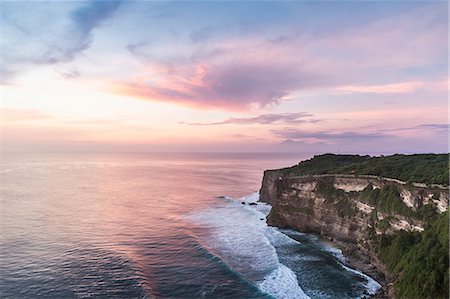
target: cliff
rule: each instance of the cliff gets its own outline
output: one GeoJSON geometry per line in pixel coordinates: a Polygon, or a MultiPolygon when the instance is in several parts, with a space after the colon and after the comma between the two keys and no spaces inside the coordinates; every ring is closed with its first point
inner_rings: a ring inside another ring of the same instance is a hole
{"type": "Polygon", "coordinates": [[[425,221],[420,213],[427,208],[440,213],[448,209],[448,189],[417,187],[400,183],[387,179],[366,177],[327,175],[293,176],[286,175],[280,170],[264,172],[263,182],[260,192],[260,201],[270,203],[273,207],[268,217],[269,224],[294,228],[306,232],[313,232],[339,240],[360,243],[367,239],[369,234],[389,232],[401,229],[422,231],[425,221]],[[379,196],[390,195],[392,201],[399,200],[386,207],[374,202],[374,196],[379,196]]]}
{"type": "MultiPolygon", "coordinates": [[[[391,276],[386,267],[380,260],[375,249],[377,236],[384,235],[391,235],[400,230],[422,232],[427,225],[429,218],[435,217],[448,209],[449,193],[446,187],[439,185],[408,183],[395,179],[369,175],[312,174],[298,175],[290,168],[285,169],[265,171],[260,192],[260,201],[266,202],[272,205],[272,209],[267,218],[268,225],[291,228],[304,232],[317,234],[336,242],[350,259],[353,266],[362,270],[379,281],[385,287],[391,280],[391,276]]],[[[384,293],[379,297],[393,297],[393,289],[384,287],[384,293]]]]}

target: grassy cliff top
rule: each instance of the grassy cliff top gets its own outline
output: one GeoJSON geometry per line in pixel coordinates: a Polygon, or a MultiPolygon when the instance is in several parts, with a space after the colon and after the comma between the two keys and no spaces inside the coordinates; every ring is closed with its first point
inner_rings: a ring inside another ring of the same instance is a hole
{"type": "Polygon", "coordinates": [[[300,162],[299,164],[288,169],[289,173],[295,175],[322,174],[347,174],[370,175],[393,178],[409,182],[417,182],[429,184],[436,184],[449,185],[449,154],[423,154],[405,155],[399,154],[388,156],[375,156],[345,155],[325,154],[312,157],[312,159],[300,162]]]}

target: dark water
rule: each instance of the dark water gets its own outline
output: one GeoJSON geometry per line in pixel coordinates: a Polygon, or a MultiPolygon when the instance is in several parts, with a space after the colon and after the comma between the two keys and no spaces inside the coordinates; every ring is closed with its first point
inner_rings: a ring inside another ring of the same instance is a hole
{"type": "MultiPolygon", "coordinates": [[[[0,298],[282,298],[332,298],[361,297],[367,290],[367,279],[341,265],[338,254],[309,236],[267,227],[262,219],[269,208],[260,205],[255,208],[241,205],[241,197],[252,194],[259,189],[263,170],[291,165],[310,156],[306,155],[241,154],[176,154],[40,155],[15,155],[3,156],[1,174],[0,298]]],[[[257,201],[257,193],[242,200],[257,201]]]]}

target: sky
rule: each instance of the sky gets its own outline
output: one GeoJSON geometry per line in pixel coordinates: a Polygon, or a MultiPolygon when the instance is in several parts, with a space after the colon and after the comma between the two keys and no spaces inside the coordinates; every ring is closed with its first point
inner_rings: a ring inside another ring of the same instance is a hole
{"type": "Polygon", "coordinates": [[[77,151],[268,152],[403,153],[448,152],[449,111],[448,100],[448,1],[236,1],[1,1],[1,48],[1,103],[2,147],[4,151],[77,151]]]}

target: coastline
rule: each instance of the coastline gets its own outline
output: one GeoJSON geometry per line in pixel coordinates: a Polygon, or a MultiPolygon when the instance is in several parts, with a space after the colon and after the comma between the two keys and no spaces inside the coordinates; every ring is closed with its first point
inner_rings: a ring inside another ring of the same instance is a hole
{"type": "MultiPolygon", "coordinates": [[[[365,249],[359,247],[355,244],[350,242],[345,242],[317,234],[311,233],[314,235],[318,236],[320,242],[333,248],[340,250],[345,260],[340,260],[343,265],[359,272],[371,278],[381,285],[375,294],[367,294],[368,298],[385,299],[389,299],[394,298],[393,289],[389,279],[389,274],[386,268],[373,253],[365,249]]],[[[296,229],[290,228],[300,233],[304,233],[296,229]]]]}
{"type": "MultiPolygon", "coordinates": [[[[318,234],[314,234],[318,236],[320,242],[333,248],[340,250],[345,260],[339,260],[344,266],[361,273],[371,278],[381,286],[374,294],[367,293],[367,298],[386,299],[394,298],[392,285],[389,282],[387,269],[385,267],[378,259],[375,254],[365,249],[358,247],[355,243],[341,241],[318,234]]],[[[258,205],[262,204],[266,205],[272,209],[271,205],[258,200],[258,205]]],[[[266,225],[278,228],[277,226],[269,225],[266,217],[266,225]]],[[[305,233],[294,228],[290,228],[300,233],[305,233]]],[[[243,206],[248,206],[248,202],[243,206]]],[[[267,217],[268,214],[264,215],[267,217]]],[[[259,200],[259,193],[258,198],[259,200]]]]}
{"type": "MultiPolygon", "coordinates": [[[[392,298],[385,294],[387,283],[384,273],[370,263],[370,257],[368,256],[363,257],[357,249],[354,244],[341,242],[315,234],[310,234],[317,236],[319,241],[322,245],[330,248],[329,252],[333,255],[346,270],[351,272],[358,273],[358,276],[365,277],[367,280],[366,290],[361,298],[392,298]]],[[[258,219],[264,219],[269,213],[272,208],[271,204],[259,201],[259,193],[255,193],[252,195],[241,198],[238,200],[243,208],[256,213],[258,219]]],[[[279,232],[285,234],[276,226],[270,225],[264,220],[266,226],[276,228],[279,232]]],[[[303,232],[296,229],[292,229],[298,232],[303,234],[303,232]]]]}
{"type": "Polygon", "coordinates": [[[389,274],[385,266],[376,256],[373,252],[361,248],[356,244],[344,242],[332,239],[326,239],[335,247],[341,250],[348,266],[361,272],[377,281],[382,286],[374,295],[370,296],[371,298],[384,299],[394,298],[392,283],[390,281],[389,274]]]}

